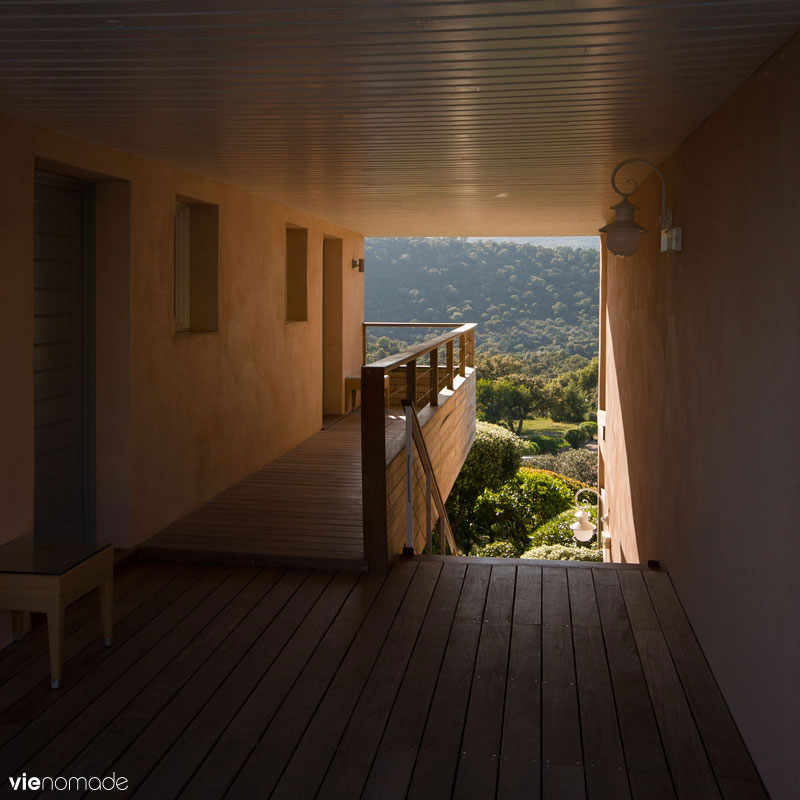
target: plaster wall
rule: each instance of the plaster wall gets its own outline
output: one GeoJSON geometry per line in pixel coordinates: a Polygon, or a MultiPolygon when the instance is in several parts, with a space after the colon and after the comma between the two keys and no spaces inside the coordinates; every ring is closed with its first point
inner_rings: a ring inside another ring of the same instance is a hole
{"type": "Polygon", "coordinates": [[[326,362],[324,396],[324,410],[326,414],[344,414],[350,402],[344,391],[344,377],[361,373],[362,359],[361,325],[353,322],[363,319],[364,289],[363,273],[352,267],[352,261],[362,256],[343,251],[345,243],[341,239],[327,238],[325,245],[325,259],[327,304],[325,314],[325,354],[326,362]]]}
{"type": "Polygon", "coordinates": [[[800,428],[794,423],[800,386],[800,250],[797,235],[797,214],[800,203],[800,38],[796,37],[683,142],[662,167],[668,186],[668,203],[683,231],[683,253],[661,255],[658,242],[660,185],[653,175],[631,199],[642,207],[642,224],[651,231],[635,256],[625,259],[608,258],[605,268],[605,401],[608,428],[602,448],[614,561],[660,560],[666,565],[701,644],[772,798],[800,797],[797,754],[800,750],[800,589],[794,500],[800,493],[800,428]]]}
{"type": "MultiPolygon", "coordinates": [[[[0,394],[0,542],[33,531],[33,384],[32,361],[33,311],[32,266],[34,169],[38,166],[96,182],[97,237],[97,494],[99,539],[127,547],[137,543],[318,430],[322,419],[322,237],[340,238],[344,263],[363,256],[362,236],[227,185],[15,120],[0,117],[0,372],[4,386],[0,394]],[[176,196],[193,197],[219,206],[219,331],[175,337],[173,318],[173,229],[176,196]],[[286,322],[284,233],[288,224],[308,229],[308,322],[286,322]]],[[[348,268],[344,274],[343,367],[360,363],[360,334],[363,317],[363,275],[348,268]]]]}

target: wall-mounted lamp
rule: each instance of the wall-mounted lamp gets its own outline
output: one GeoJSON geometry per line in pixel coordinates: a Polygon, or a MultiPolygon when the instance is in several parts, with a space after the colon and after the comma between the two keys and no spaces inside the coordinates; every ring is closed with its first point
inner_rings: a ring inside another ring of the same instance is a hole
{"type": "Polygon", "coordinates": [[[623,166],[635,162],[643,163],[651,167],[660,178],[662,186],[662,207],[659,219],[661,228],[661,252],[682,250],[682,228],[674,228],[672,211],[666,209],[666,183],[663,175],[656,165],[647,159],[635,157],[621,161],[614,170],[611,177],[612,189],[622,197],[622,201],[611,207],[615,212],[615,220],[599,230],[606,235],[606,245],[613,254],[619,257],[631,256],[638,248],[642,234],[647,233],[646,229],[636,223],[634,218],[637,207],[628,201],[628,197],[638,189],[638,182],[630,177],[626,182],[633,185],[629,192],[623,192],[618,188],[615,181],[617,173],[623,166]]]}
{"type": "Polygon", "coordinates": [[[591,487],[585,487],[575,492],[574,501],[576,505],[575,516],[576,522],[570,525],[573,536],[578,542],[589,542],[598,531],[599,537],[603,550],[604,561],[611,561],[611,555],[610,551],[611,541],[610,536],[604,528],[608,523],[608,514],[602,514],[601,506],[603,502],[603,497],[597,490],[591,487]],[[585,492],[591,492],[597,497],[598,509],[598,526],[597,531],[591,521],[588,512],[589,504],[588,500],[579,501],[580,495],[585,492]]]}
{"type": "Polygon", "coordinates": [[[352,269],[358,269],[362,274],[364,271],[364,265],[365,263],[363,258],[358,259],[352,259],[352,269]]]}
{"type": "Polygon", "coordinates": [[[574,538],[580,542],[587,542],[591,540],[595,533],[595,527],[589,518],[588,509],[589,505],[587,500],[583,500],[584,505],[580,505],[579,498],[580,494],[589,490],[599,496],[595,490],[590,488],[579,489],[575,494],[574,501],[576,505],[575,516],[576,522],[570,525],[574,538]]]}

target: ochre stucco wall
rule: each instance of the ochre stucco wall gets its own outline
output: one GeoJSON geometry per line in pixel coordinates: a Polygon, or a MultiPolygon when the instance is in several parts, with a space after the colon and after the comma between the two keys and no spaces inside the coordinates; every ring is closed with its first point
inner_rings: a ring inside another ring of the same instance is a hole
{"type": "Polygon", "coordinates": [[[800,550],[794,501],[800,493],[800,427],[796,424],[800,379],[800,249],[797,232],[800,195],[800,40],[797,36],[683,143],[663,166],[676,223],[683,227],[684,249],[680,254],[659,254],[657,233],[661,186],[653,176],[631,200],[643,206],[642,223],[652,231],[635,257],[607,260],[606,379],[607,433],[603,451],[614,560],[639,561],[658,558],[665,564],[772,798],[800,797],[800,693],[797,686],[800,675],[800,550]]]}
{"type": "Polygon", "coordinates": [[[363,316],[363,276],[350,268],[351,259],[363,257],[362,236],[229,186],[7,118],[0,118],[0,372],[4,384],[0,397],[0,542],[31,531],[33,491],[32,332],[32,228],[34,165],[46,165],[51,170],[102,181],[97,188],[97,316],[98,538],[124,546],[135,544],[319,429],[322,415],[322,243],[324,235],[342,239],[345,315],[343,322],[345,374],[360,363],[360,333],[363,316]],[[219,205],[219,332],[176,338],[173,333],[173,213],[177,194],[219,205]],[[308,322],[285,323],[285,225],[308,228],[308,322]]]}

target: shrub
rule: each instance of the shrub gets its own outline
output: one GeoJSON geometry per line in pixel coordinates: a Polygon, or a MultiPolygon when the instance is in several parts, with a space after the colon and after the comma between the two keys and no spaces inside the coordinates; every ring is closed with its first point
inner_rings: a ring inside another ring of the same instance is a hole
{"type": "Polygon", "coordinates": [[[511,541],[500,540],[491,542],[473,549],[471,554],[475,556],[486,557],[497,557],[514,558],[520,555],[519,549],[511,541]]]}
{"type": "Polygon", "coordinates": [[[564,436],[565,440],[574,448],[578,448],[585,444],[588,438],[586,432],[581,428],[575,428],[567,431],[564,436]]]}
{"type": "Polygon", "coordinates": [[[478,495],[486,488],[492,489],[497,488],[512,477],[519,468],[523,443],[519,437],[502,426],[478,421],[476,425],[476,437],[457,479],[454,489],[461,493],[478,495]]]}
{"type": "Polygon", "coordinates": [[[558,456],[551,454],[541,454],[533,457],[525,462],[525,466],[531,468],[559,472],[557,467],[558,461],[558,456]]]}
{"type": "Polygon", "coordinates": [[[578,489],[585,488],[586,484],[580,481],[565,475],[557,473],[551,470],[536,469],[528,466],[522,466],[519,471],[523,473],[530,473],[537,475],[558,479],[571,493],[571,498],[574,497],[574,493],[578,491],[578,489]]]}
{"type": "Polygon", "coordinates": [[[522,454],[529,456],[536,456],[540,453],[540,449],[538,444],[534,441],[522,440],[522,454]]]}
{"type": "Polygon", "coordinates": [[[556,455],[564,444],[563,438],[559,437],[542,436],[534,436],[531,441],[535,442],[538,447],[541,454],[549,454],[556,455]]]}
{"type": "Polygon", "coordinates": [[[521,461],[522,439],[503,427],[485,422],[477,422],[475,440],[448,498],[447,508],[456,541],[461,552],[469,552],[473,543],[471,535],[474,509],[478,496],[487,489],[496,490],[515,476],[521,461]]]}
{"type": "Polygon", "coordinates": [[[591,440],[597,435],[598,429],[598,425],[596,421],[584,421],[580,426],[586,433],[587,439],[591,440]]]}
{"type": "MultiPolygon", "coordinates": [[[[571,547],[580,547],[584,549],[590,547],[589,543],[578,543],[574,540],[570,525],[575,522],[574,507],[570,507],[543,523],[530,535],[530,542],[533,546],[554,545],[561,545],[571,547]]],[[[589,516],[592,523],[596,525],[597,514],[596,507],[589,507],[589,516]]]]}
{"type": "Polygon", "coordinates": [[[504,540],[512,543],[519,554],[530,545],[530,535],[548,520],[572,506],[575,491],[584,484],[548,471],[521,468],[515,477],[498,489],[484,491],[477,500],[471,534],[471,540],[485,543],[504,540]]]}
{"type": "Polygon", "coordinates": [[[601,562],[603,561],[602,551],[597,548],[574,547],[559,545],[541,545],[530,549],[524,552],[520,557],[530,559],[565,560],[578,561],[601,562]]]}
{"type": "MultiPolygon", "coordinates": [[[[571,449],[560,453],[555,459],[555,467],[549,467],[555,472],[593,486],[597,487],[598,471],[598,455],[595,450],[585,449],[571,449]]],[[[533,466],[532,462],[527,463],[533,466]]],[[[537,462],[536,466],[540,466],[537,462]]]]}

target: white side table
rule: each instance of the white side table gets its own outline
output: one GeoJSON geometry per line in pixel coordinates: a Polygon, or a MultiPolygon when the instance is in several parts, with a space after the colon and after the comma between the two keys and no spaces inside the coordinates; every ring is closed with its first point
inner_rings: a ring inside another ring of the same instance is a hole
{"type": "Polygon", "coordinates": [[[106,646],[110,646],[112,638],[113,578],[113,548],[109,545],[98,546],[85,543],[58,542],[45,545],[37,543],[31,538],[21,538],[0,546],[0,609],[12,610],[14,637],[18,642],[22,635],[24,612],[41,612],[47,615],[52,688],[58,688],[61,680],[65,607],[94,589],[99,588],[103,637],[106,646]]]}

